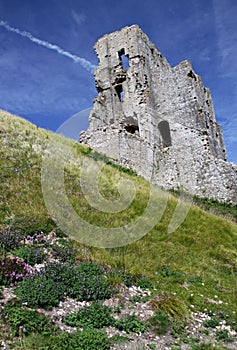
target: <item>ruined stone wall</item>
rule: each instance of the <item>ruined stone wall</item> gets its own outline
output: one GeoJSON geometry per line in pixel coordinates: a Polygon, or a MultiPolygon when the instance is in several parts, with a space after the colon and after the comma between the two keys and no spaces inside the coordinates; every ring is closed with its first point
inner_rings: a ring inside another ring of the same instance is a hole
{"type": "Polygon", "coordinates": [[[95,149],[113,158],[121,164],[132,168],[146,179],[167,189],[180,187],[193,194],[215,198],[219,200],[236,202],[237,194],[237,166],[226,162],[227,157],[221,127],[216,121],[210,91],[204,87],[201,79],[193,70],[190,61],[185,61],[173,68],[136,24],[105,36],[97,41],[95,48],[100,63],[95,71],[95,78],[98,95],[95,99],[93,108],[90,115],[90,124],[88,130],[81,134],[81,141],[95,149]]]}

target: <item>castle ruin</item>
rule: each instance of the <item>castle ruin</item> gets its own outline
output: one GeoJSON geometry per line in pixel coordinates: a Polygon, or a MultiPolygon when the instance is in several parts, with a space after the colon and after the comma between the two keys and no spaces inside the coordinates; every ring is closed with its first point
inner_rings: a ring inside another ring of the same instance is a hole
{"type": "Polygon", "coordinates": [[[194,72],[190,61],[184,61],[173,68],[159,51],[150,41],[146,34],[137,25],[133,25],[104,36],[97,41],[95,48],[100,63],[95,71],[95,79],[98,95],[95,99],[93,108],[90,114],[90,123],[87,131],[81,133],[80,141],[112,158],[121,165],[132,168],[139,174],[149,181],[166,189],[176,189],[180,188],[193,195],[212,198],[222,201],[237,202],[237,165],[226,162],[227,156],[221,126],[216,122],[210,90],[203,86],[202,79],[194,72]]]}

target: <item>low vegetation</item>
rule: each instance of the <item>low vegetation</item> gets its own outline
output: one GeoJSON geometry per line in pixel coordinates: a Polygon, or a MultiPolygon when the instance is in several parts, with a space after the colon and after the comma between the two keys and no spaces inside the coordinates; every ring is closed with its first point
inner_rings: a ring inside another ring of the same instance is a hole
{"type": "MultiPolygon", "coordinates": [[[[37,350],[86,349],[115,349],[117,345],[129,344],[131,333],[134,337],[147,334],[167,335],[167,348],[177,350],[185,343],[192,350],[220,350],[233,348],[236,343],[237,319],[236,288],[237,266],[237,206],[205,200],[196,199],[185,220],[175,232],[168,234],[168,227],[177,203],[177,197],[170,194],[163,216],[144,237],[123,247],[103,248],[92,247],[71,239],[70,232],[64,232],[50,216],[44,202],[41,186],[41,171],[42,157],[50,138],[55,138],[60,145],[62,154],[70,145],[75,155],[65,163],[64,180],[67,196],[76,213],[87,222],[100,227],[119,227],[136,220],[146,208],[149,198],[150,188],[148,183],[132,171],[113,164],[108,158],[86,147],[60,136],[38,128],[22,119],[0,111],[1,160],[0,165],[1,188],[0,211],[0,295],[1,307],[0,338],[11,349],[37,350]],[[119,200],[118,182],[121,178],[132,181],[137,194],[129,206],[117,213],[103,212],[91,206],[85,197],[79,180],[82,160],[89,158],[104,164],[99,177],[99,188],[101,194],[106,200],[119,200]],[[59,327],[59,320],[48,315],[69,298],[85,306],[61,317],[60,321],[70,332],[59,327]],[[196,318],[202,318],[199,338],[190,335],[188,330],[196,318]],[[143,304],[154,313],[143,318],[134,311],[143,304]],[[137,291],[124,303],[122,296],[124,291],[137,291]],[[106,302],[118,299],[121,301],[118,305],[107,306],[106,302]],[[108,337],[108,329],[113,329],[114,336],[108,337]],[[7,302],[6,295],[13,293],[7,302]]],[[[156,342],[147,340],[136,349],[162,349],[156,342]]]]}

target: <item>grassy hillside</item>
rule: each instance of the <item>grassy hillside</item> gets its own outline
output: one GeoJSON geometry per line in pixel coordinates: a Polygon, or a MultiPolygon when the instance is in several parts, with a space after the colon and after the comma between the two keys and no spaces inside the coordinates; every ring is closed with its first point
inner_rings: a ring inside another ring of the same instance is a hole
{"type": "MultiPolygon", "coordinates": [[[[177,198],[169,193],[168,201],[161,219],[149,233],[139,240],[123,247],[111,248],[99,248],[86,246],[78,242],[74,242],[79,260],[94,261],[107,267],[123,270],[135,276],[142,275],[151,281],[156,292],[151,293],[175,293],[176,297],[184,302],[187,310],[209,313],[223,319],[236,330],[237,314],[237,227],[234,222],[237,211],[236,207],[215,204],[215,210],[219,210],[224,216],[228,211],[228,219],[205,212],[197,206],[191,206],[187,217],[175,232],[168,234],[168,227],[177,203],[177,198]]],[[[41,183],[41,173],[42,157],[49,141],[53,139],[60,148],[60,153],[62,157],[66,155],[67,160],[64,171],[64,181],[67,195],[70,202],[78,215],[86,221],[95,226],[106,227],[119,227],[133,222],[142,215],[148,203],[150,192],[150,185],[140,177],[127,170],[109,163],[108,159],[85,147],[63,137],[39,128],[20,118],[1,111],[0,116],[1,157],[0,170],[1,178],[0,221],[2,229],[11,222],[40,222],[41,227],[48,227],[53,230],[57,230],[56,225],[50,217],[43,198],[41,183]],[[99,178],[99,186],[100,192],[105,199],[114,201],[119,200],[119,193],[116,185],[121,178],[132,181],[135,187],[136,195],[130,206],[117,213],[110,213],[101,211],[90,206],[83,193],[79,179],[83,160],[93,158],[105,162],[99,178]],[[73,157],[67,157],[68,147],[72,149],[73,157]]],[[[59,203],[62,193],[55,186],[55,197],[59,203]]],[[[52,166],[52,171],[56,179],[59,171],[52,166]]],[[[157,197],[157,203],[161,203],[161,199],[157,197]]],[[[209,201],[209,208],[213,208],[209,201]]],[[[2,256],[6,253],[2,250],[2,256]]],[[[206,205],[204,200],[201,204],[206,205]]]]}

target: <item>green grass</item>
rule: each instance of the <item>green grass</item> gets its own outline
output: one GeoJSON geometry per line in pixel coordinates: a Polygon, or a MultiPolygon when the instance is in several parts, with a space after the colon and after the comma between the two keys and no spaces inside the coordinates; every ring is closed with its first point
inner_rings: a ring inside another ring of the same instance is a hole
{"type": "MultiPolygon", "coordinates": [[[[182,300],[188,310],[205,311],[223,318],[234,327],[237,320],[234,312],[237,308],[237,289],[236,285],[237,269],[237,227],[234,221],[237,211],[237,207],[204,200],[196,200],[196,204],[206,203],[206,209],[212,210],[222,216],[217,216],[212,213],[204,211],[195,205],[191,207],[188,215],[182,225],[173,234],[168,234],[168,227],[177,203],[177,198],[170,193],[164,214],[151,231],[139,240],[123,247],[113,248],[99,248],[86,246],[79,242],[74,243],[77,250],[77,260],[94,260],[101,264],[114,268],[118,268],[135,275],[139,274],[150,279],[156,289],[156,293],[163,292],[175,293],[177,298],[182,300]],[[210,299],[217,302],[209,303],[210,299]]],[[[73,151],[74,157],[67,159],[64,174],[66,192],[70,202],[80,217],[94,225],[104,227],[118,227],[133,222],[140,216],[146,207],[149,199],[150,187],[148,183],[140,177],[119,166],[114,166],[102,155],[97,162],[106,161],[99,178],[99,187],[101,195],[106,199],[114,201],[119,199],[117,184],[121,178],[132,181],[135,187],[136,195],[130,206],[118,213],[107,213],[91,207],[84,196],[80,183],[81,164],[84,159],[97,159],[98,155],[86,147],[63,137],[38,128],[25,120],[2,111],[0,115],[1,158],[0,167],[0,224],[18,217],[38,220],[43,224],[48,225],[50,217],[43,198],[41,184],[41,173],[42,157],[49,138],[55,140],[60,147],[61,154],[66,155],[69,146],[73,151]]],[[[61,197],[61,193],[56,191],[55,196],[61,197]]],[[[57,178],[57,168],[55,168],[55,178],[57,178]]]]}
{"type": "Polygon", "coordinates": [[[189,200],[191,199],[195,205],[196,205],[204,210],[219,216],[223,217],[232,221],[237,224],[237,209],[235,204],[229,203],[223,203],[213,199],[207,198],[202,198],[195,196],[193,196],[193,197],[188,194],[178,190],[171,190],[170,192],[175,195],[179,197],[181,192],[183,197],[189,200]]]}

